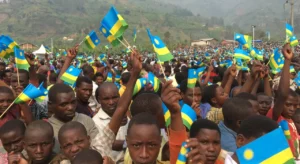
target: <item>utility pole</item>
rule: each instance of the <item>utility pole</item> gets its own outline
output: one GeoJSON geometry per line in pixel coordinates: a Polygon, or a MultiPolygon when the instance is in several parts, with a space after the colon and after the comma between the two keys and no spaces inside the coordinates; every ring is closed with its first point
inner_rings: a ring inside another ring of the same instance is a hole
{"type": "Polygon", "coordinates": [[[253,43],[252,44],[254,48],[255,46],[255,27],[257,26],[253,25],[252,26],[252,33],[253,33],[252,37],[253,41],[252,39],[253,43]]]}
{"type": "Polygon", "coordinates": [[[294,27],[294,10],[293,12],[294,8],[294,0],[290,0],[291,8],[291,19],[290,17],[291,21],[290,19],[292,27],[294,27]]]}

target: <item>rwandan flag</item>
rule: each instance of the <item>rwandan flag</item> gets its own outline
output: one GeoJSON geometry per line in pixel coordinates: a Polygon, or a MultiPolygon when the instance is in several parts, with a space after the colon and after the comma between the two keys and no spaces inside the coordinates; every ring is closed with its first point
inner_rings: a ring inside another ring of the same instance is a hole
{"type": "Polygon", "coordinates": [[[77,79],[81,72],[81,69],[77,68],[73,67],[75,66],[70,66],[66,71],[60,78],[62,80],[67,83],[71,85],[74,85],[77,79]]]}
{"type": "Polygon", "coordinates": [[[183,124],[189,129],[190,129],[192,124],[193,124],[193,122],[197,120],[197,116],[195,112],[189,105],[185,104],[182,107],[181,111],[182,121],[183,119],[183,124]]]}
{"type": "Polygon", "coordinates": [[[147,83],[147,79],[145,78],[141,78],[137,80],[134,88],[133,95],[133,96],[137,94],[146,84],[147,83]]]}
{"type": "Polygon", "coordinates": [[[275,75],[281,72],[281,69],[273,69],[272,68],[271,73],[275,75]]]}
{"type": "Polygon", "coordinates": [[[178,160],[177,158],[176,164],[185,164],[187,163],[187,159],[186,154],[190,152],[190,149],[189,148],[185,148],[185,146],[188,144],[185,142],[183,142],[181,147],[180,152],[178,155],[178,160]]]}
{"type": "Polygon", "coordinates": [[[294,68],[294,66],[290,66],[290,73],[295,73],[296,72],[294,68]]]}
{"type": "Polygon", "coordinates": [[[297,46],[299,43],[297,38],[295,37],[297,36],[292,36],[290,39],[290,45],[293,47],[297,46]]]}
{"type": "Polygon", "coordinates": [[[102,24],[99,30],[101,31],[105,38],[107,38],[108,42],[111,43],[112,46],[114,47],[120,44],[120,41],[118,40],[123,40],[123,37],[122,36],[118,37],[113,36],[109,31],[110,30],[106,29],[102,24]]]}
{"type": "Polygon", "coordinates": [[[122,67],[125,68],[127,68],[127,62],[125,61],[122,62],[122,67]]]}
{"type": "Polygon", "coordinates": [[[195,69],[189,69],[188,72],[188,76],[187,87],[190,88],[194,88],[196,84],[197,80],[197,74],[195,69]]]}
{"type": "Polygon", "coordinates": [[[9,48],[5,45],[1,43],[0,44],[0,57],[6,59],[10,58],[11,54],[12,56],[13,54],[14,53],[12,49],[9,48]]]}
{"type": "Polygon", "coordinates": [[[113,78],[112,80],[113,76],[111,72],[109,72],[108,71],[107,76],[106,82],[112,82],[113,80],[113,78]]]}
{"type": "Polygon", "coordinates": [[[115,78],[115,81],[118,82],[121,80],[121,75],[117,74],[115,78]]]}
{"type": "Polygon", "coordinates": [[[34,99],[41,96],[42,95],[44,94],[37,88],[32,84],[30,83],[16,99],[14,103],[17,104],[26,102],[32,99],[34,99]]]}
{"type": "Polygon", "coordinates": [[[162,62],[169,61],[174,58],[173,57],[173,56],[169,50],[163,42],[158,36],[154,36],[150,33],[150,29],[147,29],[147,32],[151,42],[154,48],[154,50],[157,54],[157,58],[162,62]]]}
{"type": "Polygon", "coordinates": [[[148,75],[148,79],[150,82],[153,88],[154,92],[158,92],[160,86],[160,82],[158,78],[151,72],[149,72],[148,75]]]}
{"type": "Polygon", "coordinates": [[[121,15],[118,12],[115,8],[116,7],[112,6],[101,22],[102,26],[104,26],[108,31],[111,35],[117,38],[122,37],[125,31],[128,27],[128,25],[121,15]]]}
{"type": "Polygon", "coordinates": [[[251,58],[248,53],[248,52],[242,49],[235,48],[233,57],[236,58],[246,60],[251,60],[251,58]]]}
{"type": "Polygon", "coordinates": [[[41,83],[38,89],[40,90],[43,95],[34,99],[38,102],[43,102],[48,94],[48,90],[47,89],[43,87],[43,83],[41,83]]]}
{"type": "Polygon", "coordinates": [[[106,61],[107,59],[106,54],[103,54],[99,55],[99,61],[106,61]]]}
{"type": "Polygon", "coordinates": [[[1,35],[0,38],[0,44],[4,44],[6,46],[10,49],[14,50],[14,46],[15,48],[17,46],[18,48],[18,44],[9,36],[1,35]]]}
{"type": "Polygon", "coordinates": [[[136,42],[137,35],[137,31],[135,27],[133,34],[133,36],[134,40],[133,38],[134,42],[136,42]]]}
{"type": "Polygon", "coordinates": [[[271,70],[282,69],[284,65],[284,56],[279,52],[279,48],[276,48],[273,53],[273,54],[270,59],[270,67],[273,69],[271,70]]]}
{"type": "Polygon", "coordinates": [[[164,116],[165,123],[166,127],[170,127],[169,126],[171,122],[171,117],[170,112],[167,107],[163,102],[162,105],[164,116]]]}
{"type": "Polygon", "coordinates": [[[300,72],[298,72],[297,76],[294,80],[294,81],[299,88],[300,88],[300,72]]]}
{"type": "Polygon", "coordinates": [[[28,63],[28,62],[25,57],[24,51],[19,49],[16,46],[14,49],[15,56],[16,68],[20,69],[29,70],[27,69],[31,66],[28,63]]]}
{"type": "Polygon", "coordinates": [[[237,33],[235,33],[234,39],[240,43],[240,44],[248,49],[251,49],[252,45],[252,37],[250,36],[237,33]]]}
{"type": "Polygon", "coordinates": [[[207,67],[199,67],[201,68],[197,68],[196,73],[197,71],[198,78],[203,74],[206,68],[207,67]]]}
{"type": "Polygon", "coordinates": [[[100,40],[97,35],[95,31],[93,30],[89,33],[90,34],[85,37],[85,41],[84,41],[85,43],[89,49],[93,49],[98,45],[100,44],[100,40]]]}
{"type": "Polygon", "coordinates": [[[259,164],[257,163],[264,164],[273,164],[277,163],[284,164],[294,164],[295,162],[293,155],[286,138],[282,129],[279,127],[271,132],[262,136],[251,142],[238,149],[237,150],[236,152],[239,162],[243,164],[259,164]],[[263,144],[263,149],[262,147],[263,144]]]}
{"type": "Polygon", "coordinates": [[[294,32],[292,25],[291,25],[287,23],[286,24],[286,36],[288,37],[292,37],[293,35],[293,30],[294,32]]]}
{"type": "Polygon", "coordinates": [[[67,53],[64,49],[63,54],[63,56],[67,56],[67,53]]]}

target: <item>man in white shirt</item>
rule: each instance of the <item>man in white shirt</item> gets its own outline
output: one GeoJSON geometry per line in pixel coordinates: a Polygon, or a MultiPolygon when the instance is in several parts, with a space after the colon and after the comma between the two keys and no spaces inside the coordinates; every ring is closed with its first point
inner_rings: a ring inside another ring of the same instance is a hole
{"type": "MultiPolygon", "coordinates": [[[[116,109],[120,96],[116,85],[112,83],[108,82],[104,82],[97,90],[96,93],[96,97],[98,101],[101,105],[102,109],[100,109],[98,113],[93,117],[93,119],[98,128],[100,134],[103,133],[102,129],[108,125],[116,109]]],[[[110,156],[114,159],[116,163],[122,163],[124,160],[124,151],[122,151],[126,148],[125,139],[126,134],[128,125],[127,118],[124,118],[121,126],[117,134],[115,142],[113,143],[112,150],[113,150],[110,156]]]]}

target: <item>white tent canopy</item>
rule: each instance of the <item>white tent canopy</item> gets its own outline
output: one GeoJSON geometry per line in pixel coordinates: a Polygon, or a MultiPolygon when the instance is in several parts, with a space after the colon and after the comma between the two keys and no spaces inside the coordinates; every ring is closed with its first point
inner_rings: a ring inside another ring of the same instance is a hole
{"type": "Polygon", "coordinates": [[[41,47],[37,50],[32,53],[40,58],[44,58],[46,53],[47,53],[46,49],[42,44],[41,47]]]}

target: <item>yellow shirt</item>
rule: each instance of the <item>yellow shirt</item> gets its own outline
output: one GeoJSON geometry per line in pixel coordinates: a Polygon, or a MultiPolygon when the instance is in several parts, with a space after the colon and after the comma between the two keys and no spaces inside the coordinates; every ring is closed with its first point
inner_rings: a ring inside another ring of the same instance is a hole
{"type": "Polygon", "coordinates": [[[216,123],[217,124],[219,124],[219,122],[224,120],[224,117],[222,112],[222,108],[219,108],[211,107],[211,109],[207,114],[206,118],[209,120],[210,120],[216,123]]]}

